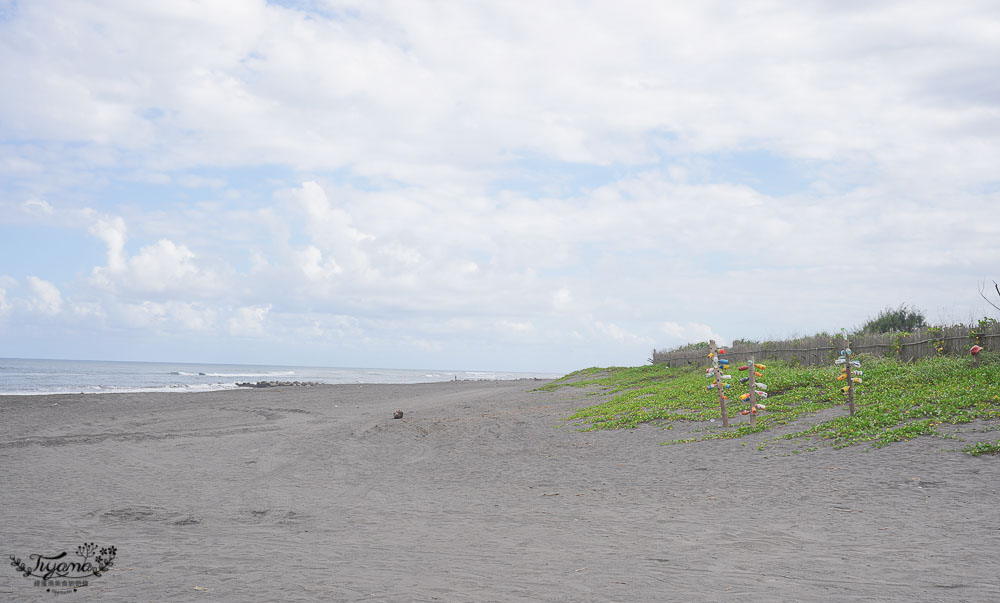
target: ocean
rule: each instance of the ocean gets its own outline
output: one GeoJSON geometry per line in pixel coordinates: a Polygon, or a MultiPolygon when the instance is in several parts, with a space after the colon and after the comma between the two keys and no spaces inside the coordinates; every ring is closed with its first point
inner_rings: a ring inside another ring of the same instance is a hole
{"type": "Polygon", "coordinates": [[[455,380],[505,380],[525,378],[556,378],[561,374],[490,371],[344,368],[256,365],[173,363],[150,362],[26,359],[0,358],[0,395],[28,395],[78,393],[170,392],[181,393],[233,389],[237,388],[237,383],[264,381],[293,381],[335,384],[372,384],[385,383],[402,384],[436,382],[455,380]]]}

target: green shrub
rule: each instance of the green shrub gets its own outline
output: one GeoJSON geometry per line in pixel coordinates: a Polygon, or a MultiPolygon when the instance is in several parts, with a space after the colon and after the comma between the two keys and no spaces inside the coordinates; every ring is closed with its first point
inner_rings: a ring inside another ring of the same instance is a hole
{"type": "Polygon", "coordinates": [[[922,311],[909,307],[904,303],[897,308],[888,307],[880,312],[877,317],[869,319],[862,327],[862,332],[877,333],[885,333],[897,331],[911,332],[927,326],[925,315],[922,311]]]}

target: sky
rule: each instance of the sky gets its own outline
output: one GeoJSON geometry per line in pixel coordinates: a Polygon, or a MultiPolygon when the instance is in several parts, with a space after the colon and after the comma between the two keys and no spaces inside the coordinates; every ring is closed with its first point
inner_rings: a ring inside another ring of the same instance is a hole
{"type": "Polygon", "coordinates": [[[980,298],[978,284],[1000,279],[1000,6],[994,1],[631,2],[627,1],[171,1],[0,0],[0,326],[0,357],[250,363],[324,366],[565,372],[589,366],[640,366],[657,350],[703,340],[784,338],[857,327],[884,308],[907,302],[936,323],[968,322],[997,313],[980,298]]]}

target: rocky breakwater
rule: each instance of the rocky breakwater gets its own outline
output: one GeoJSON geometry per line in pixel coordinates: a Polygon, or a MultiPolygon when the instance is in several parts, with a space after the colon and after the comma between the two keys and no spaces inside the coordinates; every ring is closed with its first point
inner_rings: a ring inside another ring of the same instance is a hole
{"type": "Polygon", "coordinates": [[[318,382],[298,381],[259,381],[255,382],[250,382],[236,383],[237,387],[258,388],[264,388],[290,386],[315,386],[323,384],[318,382]]]}

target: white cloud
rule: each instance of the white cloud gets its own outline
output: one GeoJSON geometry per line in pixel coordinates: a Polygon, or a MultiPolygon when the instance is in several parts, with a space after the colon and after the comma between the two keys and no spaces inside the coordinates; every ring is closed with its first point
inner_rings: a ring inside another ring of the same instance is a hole
{"type": "Polygon", "coordinates": [[[311,169],[351,168],[362,174],[420,183],[479,181],[479,171],[520,155],[597,164],[650,162],[660,146],[672,153],[768,149],[786,157],[871,163],[887,177],[925,181],[944,176],[982,183],[998,154],[989,134],[999,121],[994,99],[963,90],[998,68],[998,36],[984,35],[997,23],[997,11],[962,2],[912,9],[903,2],[854,7],[819,3],[780,8],[759,5],[736,11],[722,5],[652,7],[640,1],[582,7],[574,3],[447,4],[419,2],[330,6],[354,14],[350,19],[328,19],[264,3],[188,5],[174,12],[150,4],[111,11],[84,3],[37,2],[22,5],[5,26],[7,44],[0,46],[10,98],[0,105],[0,115],[24,138],[104,144],[156,154],[156,163],[168,169],[201,164],[280,163],[311,169]]]}
{"type": "Polygon", "coordinates": [[[639,344],[643,346],[652,346],[655,340],[651,339],[650,337],[629,332],[614,323],[609,323],[597,320],[592,323],[597,332],[606,337],[619,343],[639,344]]]}
{"type": "Polygon", "coordinates": [[[341,256],[333,259],[355,268],[363,268],[368,262],[368,257],[358,246],[361,242],[373,239],[373,236],[362,232],[355,227],[349,213],[340,207],[335,207],[328,198],[324,189],[317,182],[310,181],[303,183],[302,187],[291,192],[299,207],[305,214],[304,228],[314,243],[323,250],[341,256]]]}
{"type": "Polygon", "coordinates": [[[29,301],[29,306],[33,311],[48,315],[57,315],[62,309],[63,302],[62,296],[58,288],[53,284],[49,282],[33,276],[27,276],[27,283],[32,295],[29,301]]]}
{"type": "Polygon", "coordinates": [[[170,315],[181,329],[188,331],[203,332],[212,331],[216,323],[217,313],[214,309],[197,304],[187,303],[179,303],[175,302],[168,305],[170,315]]]}
{"type": "Polygon", "coordinates": [[[324,281],[334,276],[342,271],[333,258],[329,258],[324,262],[322,251],[313,245],[308,245],[303,249],[295,253],[299,268],[311,281],[324,281]]]}
{"type": "Polygon", "coordinates": [[[271,306],[261,306],[241,307],[236,310],[228,321],[229,333],[234,336],[239,337],[262,337],[267,334],[266,323],[271,306]]]}
{"type": "Polygon", "coordinates": [[[170,301],[164,302],[146,300],[138,302],[110,302],[108,309],[100,302],[75,305],[74,310],[82,317],[97,319],[102,323],[109,322],[117,326],[125,326],[133,329],[148,330],[161,335],[175,335],[179,332],[186,333],[215,334],[218,311],[199,302],[170,301]]]}
{"type": "Polygon", "coordinates": [[[42,0],[19,4],[0,25],[0,141],[0,186],[13,192],[0,205],[0,228],[28,226],[53,238],[25,244],[9,272],[25,283],[29,269],[41,280],[27,296],[10,286],[0,304],[10,316],[24,309],[165,332],[175,329],[225,335],[313,340],[349,337],[361,347],[395,339],[434,354],[457,348],[458,339],[490,347],[480,332],[503,341],[641,358],[654,346],[838,325],[904,299],[935,311],[962,302],[1000,255],[996,166],[1000,157],[1000,101],[992,77],[1000,68],[1000,9],[962,1],[913,9],[908,3],[697,4],[441,3],[430,1],[317,3],[316,15],[275,3],[179,2],[128,5],[42,0]],[[83,228],[105,245],[104,266],[74,237],[83,228]]]}
{"type": "Polygon", "coordinates": [[[99,321],[103,321],[107,318],[107,314],[101,302],[97,301],[73,301],[71,305],[71,311],[77,318],[84,319],[95,319],[99,321]]]}
{"type": "Polygon", "coordinates": [[[112,272],[120,272],[125,269],[126,263],[124,252],[124,247],[126,239],[126,225],[122,218],[118,216],[106,219],[100,219],[90,227],[90,232],[105,242],[107,249],[107,269],[112,272]]]}
{"type": "Polygon", "coordinates": [[[332,314],[286,314],[277,316],[269,312],[268,319],[272,329],[274,322],[280,321],[282,330],[290,334],[298,341],[309,341],[325,343],[336,340],[340,346],[356,346],[357,341],[365,337],[364,329],[360,327],[358,319],[352,316],[332,314]]]}
{"type": "Polygon", "coordinates": [[[176,243],[168,239],[160,239],[156,243],[142,247],[136,255],[129,257],[125,251],[126,235],[126,225],[122,217],[98,219],[90,228],[90,233],[104,241],[107,248],[107,265],[92,269],[91,282],[106,290],[147,294],[181,293],[194,298],[212,297],[226,288],[225,278],[213,269],[202,264],[198,255],[185,245],[176,243]]]}
{"type": "Polygon", "coordinates": [[[710,326],[698,323],[687,323],[683,325],[675,322],[667,321],[661,324],[661,332],[667,336],[666,343],[673,346],[704,341],[715,340],[718,345],[727,345],[728,341],[719,334],[714,331],[710,326]]]}
{"type": "Polygon", "coordinates": [[[25,208],[30,211],[35,211],[47,215],[53,215],[53,209],[50,204],[43,200],[35,199],[30,199],[23,204],[25,208]]]}
{"type": "Polygon", "coordinates": [[[197,276],[199,269],[194,265],[195,254],[184,245],[178,245],[166,239],[161,239],[156,244],[142,248],[138,254],[129,260],[129,267],[132,278],[137,279],[132,281],[139,289],[156,292],[175,287],[177,283],[187,281],[197,276]]]}
{"type": "Polygon", "coordinates": [[[499,324],[502,330],[516,334],[521,334],[532,333],[535,331],[535,327],[531,322],[525,321],[518,321],[502,320],[499,324]]]}
{"type": "Polygon", "coordinates": [[[226,186],[226,181],[220,178],[209,178],[196,175],[190,174],[178,178],[177,182],[182,186],[188,188],[203,188],[220,189],[226,186]]]}
{"type": "Polygon", "coordinates": [[[120,309],[122,319],[126,325],[137,328],[156,327],[164,325],[167,317],[167,310],[165,304],[148,301],[144,301],[140,303],[135,303],[123,304],[120,309]]]}
{"type": "Polygon", "coordinates": [[[573,300],[572,295],[569,289],[564,287],[558,290],[553,294],[552,301],[553,307],[557,310],[563,311],[569,309],[570,306],[573,300]]]}

